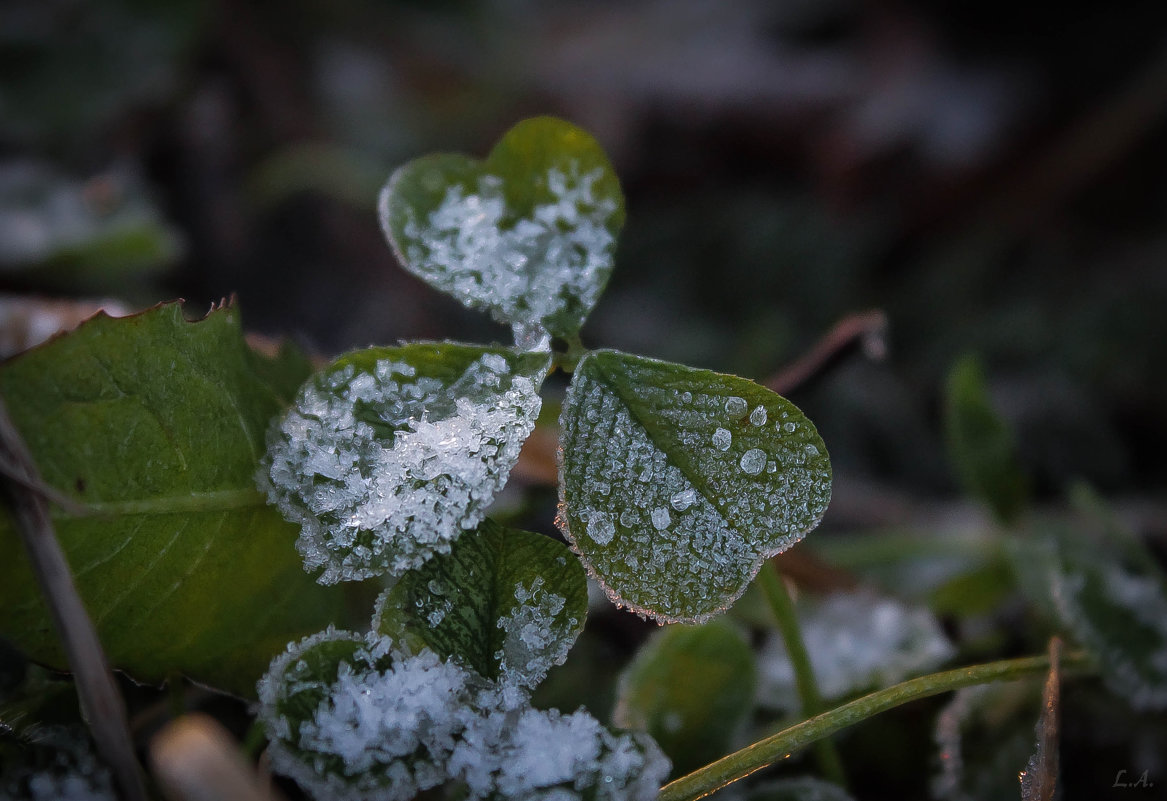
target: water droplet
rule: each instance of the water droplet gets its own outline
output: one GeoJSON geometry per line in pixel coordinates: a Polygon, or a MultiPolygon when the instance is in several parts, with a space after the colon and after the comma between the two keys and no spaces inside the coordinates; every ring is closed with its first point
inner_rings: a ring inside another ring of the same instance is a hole
{"type": "Polygon", "coordinates": [[[692,393],[689,391],[684,391],[681,396],[683,403],[690,403],[692,400],[692,393]]]}
{"type": "Polygon", "coordinates": [[[673,495],[670,501],[672,507],[678,511],[683,511],[691,506],[696,500],[697,494],[694,489],[690,488],[673,495]]]}
{"type": "Polygon", "coordinates": [[[756,475],[764,469],[767,459],[764,451],[755,448],[749,450],[741,457],[740,464],[741,469],[746,473],[750,475],[756,475]]]}
{"type": "Polygon", "coordinates": [[[615,527],[609,515],[603,512],[597,511],[593,511],[589,517],[587,525],[587,532],[589,537],[595,542],[600,545],[604,545],[611,541],[615,533],[615,527]]]}
{"type": "Polygon", "coordinates": [[[717,428],[712,437],[713,444],[719,451],[727,451],[732,442],[732,436],[731,432],[723,428],[717,428]]]}
{"type": "Polygon", "coordinates": [[[819,455],[819,451],[816,445],[810,444],[806,444],[805,449],[806,453],[811,456],[815,456],[819,455]]]}
{"type": "Polygon", "coordinates": [[[671,517],[667,509],[663,507],[658,507],[653,510],[651,514],[651,521],[653,526],[658,530],[662,530],[668,527],[671,521],[671,517]]]}
{"type": "Polygon", "coordinates": [[[752,424],[756,426],[763,426],[767,421],[767,411],[763,406],[759,405],[750,413],[749,419],[752,424]]]}
{"type": "Polygon", "coordinates": [[[794,422],[791,421],[780,424],[780,431],[783,431],[787,433],[793,433],[797,430],[797,426],[794,422]]]}
{"type": "Polygon", "coordinates": [[[725,410],[727,414],[734,417],[744,415],[748,408],[748,404],[742,397],[732,396],[725,401],[725,410]]]}

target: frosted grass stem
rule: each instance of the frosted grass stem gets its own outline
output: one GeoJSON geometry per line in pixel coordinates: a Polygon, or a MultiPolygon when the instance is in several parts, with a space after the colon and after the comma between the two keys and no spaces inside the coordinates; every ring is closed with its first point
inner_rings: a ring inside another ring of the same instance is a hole
{"type": "MultiPolygon", "coordinates": [[[[791,662],[800,699],[802,715],[809,719],[823,710],[823,702],[798,622],[793,601],[774,561],[768,559],[759,574],[758,581],[776,619],[778,628],[791,662]]],[[[833,742],[828,739],[821,739],[815,743],[815,757],[825,777],[841,786],[846,787],[846,778],[841,759],[833,742]]]]}
{"type": "MultiPolygon", "coordinates": [[[[909,702],[965,687],[1042,675],[1050,668],[1047,655],[998,661],[922,676],[869,694],[790,727],[671,782],[663,787],[657,801],[694,801],[789,756],[797,750],[880,713],[909,702]]],[[[1084,651],[1063,654],[1060,663],[1062,671],[1080,671],[1090,668],[1092,663],[1084,651]]]]}

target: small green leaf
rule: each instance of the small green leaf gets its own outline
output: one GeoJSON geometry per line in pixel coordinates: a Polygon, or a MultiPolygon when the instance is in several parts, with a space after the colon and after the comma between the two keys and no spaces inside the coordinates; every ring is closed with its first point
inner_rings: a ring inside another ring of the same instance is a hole
{"type": "Polygon", "coordinates": [[[625,220],[623,197],[611,164],[597,142],[586,132],[559,119],[541,117],[520,122],[506,134],[483,162],[458,154],[439,154],[418,159],[395,171],[382,193],[379,206],[382,226],[400,262],[409,271],[472,308],[487,309],[496,320],[514,325],[520,339],[544,329],[555,337],[574,336],[596,302],[610,275],[617,236],[625,220]]]}
{"type": "Polygon", "coordinates": [[[402,573],[447,550],[463,531],[477,526],[497,492],[503,487],[541,408],[537,389],[550,364],[547,356],[443,342],[361,350],[344,356],[305,383],[292,406],[268,435],[268,459],[258,481],[286,518],[302,526],[297,545],[308,571],[324,568],[318,581],[326,583],[402,573]]]}
{"type": "Polygon", "coordinates": [[[956,363],[948,377],[945,402],[945,426],[948,448],[959,478],[967,491],[987,504],[1001,523],[1014,522],[1028,500],[1028,481],[1018,462],[1012,432],[992,407],[985,385],[983,370],[975,357],[967,356],[956,363]]]}
{"type": "MultiPolygon", "coordinates": [[[[293,546],[295,533],[254,489],[254,473],[263,449],[264,430],[283,404],[280,393],[259,377],[266,370],[243,342],[236,308],[219,309],[198,323],[186,322],[178,305],[167,305],[121,320],[98,316],[69,333],[0,366],[0,390],[47,483],[93,510],[86,516],[54,513],[56,531],[111,663],[140,681],[159,683],[176,669],[198,681],[242,695],[252,695],[256,679],[289,639],[347,619],[345,593],[318,587],[304,574],[293,546]]],[[[0,551],[8,555],[0,567],[0,631],[34,659],[62,669],[66,664],[15,530],[7,516],[0,516],[0,551]]]]}
{"type": "Polygon", "coordinates": [[[467,532],[454,543],[449,554],[436,556],[420,567],[403,575],[379,600],[373,629],[409,644],[414,651],[427,646],[444,658],[455,657],[488,679],[528,687],[537,686],[552,665],[561,663],[583,628],[587,611],[587,586],[584,571],[565,545],[545,536],[502,526],[487,519],[473,532],[467,532]]]}
{"type": "Polygon", "coordinates": [[[700,622],[729,606],[741,594],[767,558],[787,549],[818,524],[830,499],[831,469],[826,449],[815,428],[791,402],[745,379],[610,351],[596,351],[585,357],[577,367],[561,415],[560,527],[614,602],[661,621],[700,622]]]}
{"type": "Polygon", "coordinates": [[[622,728],[647,731],[659,744],[672,761],[675,773],[683,774],[716,760],[731,750],[733,741],[752,706],[756,679],[753,652],[737,629],[721,620],[698,626],[671,626],[656,633],[640,651],[621,677],[613,723],[622,728]]]}

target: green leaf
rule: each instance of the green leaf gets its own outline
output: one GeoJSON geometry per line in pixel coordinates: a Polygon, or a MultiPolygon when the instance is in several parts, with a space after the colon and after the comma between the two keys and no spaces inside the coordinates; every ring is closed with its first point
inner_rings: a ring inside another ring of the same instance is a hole
{"type": "Polygon", "coordinates": [[[831,496],[831,468],[825,447],[815,428],[791,402],[745,379],[610,351],[595,351],[579,362],[561,415],[560,527],[614,602],[662,621],[700,622],[729,606],[745,589],[766,558],[786,550],[819,523],[831,496]]]}
{"type": "Polygon", "coordinates": [[[975,357],[967,356],[956,363],[948,376],[945,401],[945,429],[949,452],[958,476],[967,491],[985,503],[1002,523],[1010,523],[1015,521],[1028,500],[1028,481],[1018,462],[1012,432],[993,408],[988,396],[982,367],[975,357]]]}
{"type": "Polygon", "coordinates": [[[1167,710],[1167,588],[1151,554],[1133,536],[1114,537],[1113,532],[1088,525],[1098,521],[1035,520],[1027,533],[1011,550],[1024,590],[1035,595],[1039,607],[1054,614],[1073,639],[1090,650],[1097,658],[1108,688],[1138,709],[1167,710]]]}
{"type": "Polygon", "coordinates": [[[453,544],[450,554],[436,556],[420,567],[403,575],[380,599],[372,628],[418,650],[427,646],[444,658],[455,657],[486,678],[524,687],[536,687],[553,664],[561,664],[584,625],[587,611],[587,588],[585,572],[566,546],[545,536],[501,526],[487,518],[475,532],[467,532],[453,544]]]}
{"type": "MultiPolygon", "coordinates": [[[[84,516],[55,513],[57,534],[111,662],[140,681],[158,683],[176,669],[201,682],[241,695],[252,696],[256,679],[288,640],[346,618],[346,594],[316,586],[303,571],[292,544],[296,535],[253,487],[266,425],[282,405],[277,393],[257,375],[263,370],[241,336],[236,308],[217,309],[199,323],[186,322],[178,305],[167,305],[127,318],[96,317],[69,333],[0,366],[0,390],[47,483],[92,509],[84,516]]],[[[15,529],[6,516],[0,518],[0,549],[9,556],[0,567],[0,631],[34,659],[62,669],[66,665],[15,529]]]]}
{"type": "Polygon", "coordinates": [[[521,354],[509,349],[427,342],[392,348],[372,348],[345,355],[305,383],[292,406],[268,435],[268,452],[260,482],[286,519],[302,526],[297,544],[309,572],[324,568],[318,580],[327,583],[403,572],[418,567],[437,553],[445,553],[462,532],[476,527],[517,460],[521,446],[533,428],[541,404],[537,389],[550,365],[547,355],[521,354]]]}
{"type": "Polygon", "coordinates": [[[685,774],[728,753],[753,703],[756,676],[752,650],[736,628],[720,620],[699,626],[670,626],[656,633],[640,651],[621,677],[613,721],[617,727],[646,731],[655,739],[672,761],[675,774],[685,774]]]}
{"type": "Polygon", "coordinates": [[[439,154],[417,159],[394,172],[381,195],[379,208],[382,226],[400,262],[409,271],[468,306],[488,310],[497,321],[514,324],[519,340],[545,330],[556,337],[574,336],[599,297],[611,272],[616,239],[624,220],[623,196],[611,165],[597,142],[586,132],[562,120],[542,116],[522,122],[508,131],[483,162],[459,154],[439,154]]]}

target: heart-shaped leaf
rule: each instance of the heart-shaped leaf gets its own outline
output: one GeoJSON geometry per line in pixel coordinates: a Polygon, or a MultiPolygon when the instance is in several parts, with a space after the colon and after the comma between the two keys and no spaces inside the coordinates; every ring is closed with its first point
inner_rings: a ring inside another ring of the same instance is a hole
{"type": "Polygon", "coordinates": [[[455,657],[483,676],[506,684],[534,688],[553,664],[561,664],[584,625],[587,609],[587,586],[584,571],[565,545],[545,536],[501,526],[487,518],[475,532],[467,532],[454,543],[450,553],[436,556],[403,576],[380,598],[373,628],[417,650],[427,646],[444,658],[455,657]]]}
{"type": "Polygon", "coordinates": [[[754,652],[737,629],[723,621],[713,621],[700,626],[670,626],[654,634],[621,676],[613,723],[623,728],[648,731],[672,760],[676,774],[683,774],[716,760],[731,750],[734,738],[753,705],[755,685],[754,652]]]}
{"type": "Polygon", "coordinates": [[[831,471],[827,450],[812,423],[789,401],[746,379],[610,351],[595,351],[578,363],[561,415],[560,527],[614,602],[662,621],[700,622],[731,604],[744,590],[766,558],[789,548],[818,523],[830,499],[831,471]]]}
{"type": "Polygon", "coordinates": [[[537,389],[550,364],[547,356],[448,343],[428,343],[389,348],[372,348],[345,355],[303,385],[292,407],[269,433],[267,461],[258,481],[286,518],[302,526],[297,544],[308,571],[324,568],[318,580],[327,583],[386,574],[398,575],[425,562],[436,553],[444,553],[463,531],[476,527],[517,460],[521,446],[533,428],[541,404],[537,389]]]}
{"type": "MultiPolygon", "coordinates": [[[[254,693],[255,681],[288,640],[334,623],[345,624],[353,594],[366,609],[376,591],[356,586],[341,590],[316,586],[304,572],[293,547],[296,533],[253,487],[265,429],[289,399],[281,387],[296,370],[296,359],[286,354],[280,363],[262,364],[243,340],[237,308],[219,308],[195,324],[184,319],[180,305],[171,304],[126,318],[95,317],[72,332],[7,361],[0,369],[0,391],[46,482],[87,508],[85,513],[54,512],[56,532],[110,661],[139,681],[158,683],[177,670],[203,683],[244,696],[254,693]]],[[[67,666],[17,534],[6,514],[0,516],[0,632],[32,658],[59,669],[67,666]]]]}
{"type": "Polygon", "coordinates": [[[575,335],[597,300],[611,273],[616,240],[624,219],[623,197],[611,164],[595,140],[583,130],[561,120],[545,117],[523,121],[506,133],[484,162],[454,154],[439,154],[415,160],[395,172],[381,194],[379,207],[382,227],[403,267],[469,307],[486,309],[500,322],[512,324],[523,344],[533,345],[541,330],[562,338],[575,335]]]}

